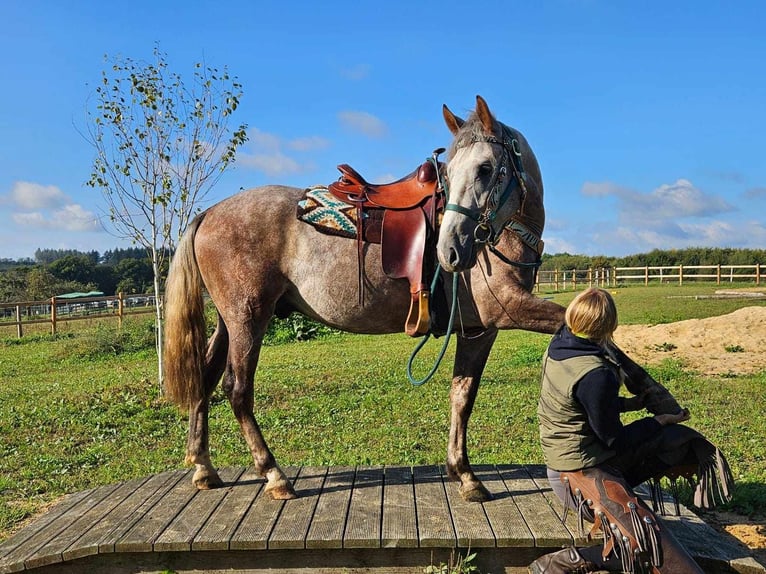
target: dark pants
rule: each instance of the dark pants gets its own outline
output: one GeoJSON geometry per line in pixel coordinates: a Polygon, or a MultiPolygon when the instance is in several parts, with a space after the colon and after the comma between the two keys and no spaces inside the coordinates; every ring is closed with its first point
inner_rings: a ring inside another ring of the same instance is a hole
{"type": "MultiPolygon", "coordinates": [[[[662,475],[664,471],[689,458],[689,440],[699,435],[687,427],[680,425],[664,426],[653,439],[628,452],[620,453],[596,467],[606,474],[622,479],[632,488],[655,476],[662,475]]],[[[602,546],[577,548],[583,558],[604,570],[617,571],[621,570],[621,562],[612,555],[606,561],[602,556],[602,546]]],[[[568,489],[560,479],[560,472],[548,468],[547,473],[552,490],[562,502],[572,508],[576,509],[577,505],[568,489]]],[[[593,521],[593,516],[589,508],[583,507],[583,515],[586,520],[593,521]]]]}

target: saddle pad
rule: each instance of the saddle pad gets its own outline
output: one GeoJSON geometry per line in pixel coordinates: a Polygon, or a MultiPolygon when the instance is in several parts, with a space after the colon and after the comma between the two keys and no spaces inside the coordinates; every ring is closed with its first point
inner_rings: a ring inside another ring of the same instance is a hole
{"type": "Polygon", "coordinates": [[[356,208],[335,198],[328,190],[326,186],[316,186],[305,190],[304,195],[297,205],[297,218],[313,226],[319,231],[323,233],[349,238],[356,238],[357,232],[357,219],[356,208]]]}

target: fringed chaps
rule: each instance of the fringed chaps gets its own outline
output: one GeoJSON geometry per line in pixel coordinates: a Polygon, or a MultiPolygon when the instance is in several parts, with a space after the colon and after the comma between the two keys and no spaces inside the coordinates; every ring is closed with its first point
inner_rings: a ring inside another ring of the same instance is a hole
{"type": "Polygon", "coordinates": [[[731,500],[734,483],[733,475],[726,459],[722,452],[697,431],[683,425],[671,425],[663,429],[664,438],[663,449],[655,455],[665,468],[647,477],[650,482],[653,508],[655,512],[666,513],[661,483],[662,479],[668,479],[676,513],[679,514],[679,482],[686,482],[693,491],[693,505],[702,509],[710,509],[731,500]]]}
{"type": "Polygon", "coordinates": [[[660,527],[653,513],[637,498],[628,484],[618,476],[612,475],[598,468],[589,468],[584,470],[561,473],[561,480],[569,488],[576,505],[582,531],[584,511],[587,506],[593,512],[594,523],[588,536],[589,540],[600,529],[604,539],[602,556],[605,560],[612,554],[621,561],[623,572],[637,574],[659,572],[658,568],[663,564],[663,548],[660,542],[660,527]]]}

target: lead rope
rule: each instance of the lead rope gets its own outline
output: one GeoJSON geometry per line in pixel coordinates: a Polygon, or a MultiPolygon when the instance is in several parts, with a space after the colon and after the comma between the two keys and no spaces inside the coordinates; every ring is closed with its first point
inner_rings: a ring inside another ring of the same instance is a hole
{"type": "MultiPolygon", "coordinates": [[[[437,357],[430,371],[421,379],[415,379],[412,373],[412,365],[415,358],[431,336],[430,332],[423,337],[411,354],[407,364],[406,370],[408,379],[413,386],[421,386],[432,378],[438,369],[448,347],[453,330],[455,313],[457,306],[457,293],[459,273],[453,273],[452,300],[449,319],[444,341],[437,357]]],[[[433,294],[441,267],[437,265],[436,273],[432,282],[431,291],[433,294]]]]}
{"type": "MultiPolygon", "coordinates": [[[[457,306],[458,273],[453,273],[452,300],[448,324],[443,344],[429,372],[421,379],[415,379],[411,369],[415,358],[425,345],[430,337],[432,332],[427,333],[421,340],[411,354],[408,360],[406,370],[408,379],[413,386],[420,386],[429,381],[434,375],[438,369],[448,347],[453,330],[455,313],[457,306]]],[[[436,171],[439,186],[444,190],[445,196],[445,204],[448,194],[448,190],[439,168],[438,156],[446,150],[443,148],[439,148],[433,151],[432,156],[428,159],[433,165],[436,171]]],[[[437,282],[440,276],[441,269],[441,265],[437,264],[433,279],[432,280],[430,289],[432,301],[437,287],[437,282]]]]}

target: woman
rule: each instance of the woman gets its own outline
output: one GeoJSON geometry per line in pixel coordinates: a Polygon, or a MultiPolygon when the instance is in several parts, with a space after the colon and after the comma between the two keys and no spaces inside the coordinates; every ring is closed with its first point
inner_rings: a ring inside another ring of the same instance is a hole
{"type": "Polygon", "coordinates": [[[658,522],[656,517],[631,489],[648,479],[665,476],[693,478],[693,474],[700,476],[697,488],[701,505],[709,506],[712,500],[705,496],[711,489],[711,464],[718,471],[725,495],[727,499],[732,477],[720,452],[697,432],[680,424],[689,418],[688,411],[644,417],[624,426],[619,413],[644,409],[643,396],[625,398],[618,395],[624,374],[610,349],[618,321],[617,311],[611,295],[606,290],[591,288],[579,294],[567,308],[564,325],[553,337],[543,359],[542,385],[538,408],[541,443],[551,485],[567,507],[576,506],[582,515],[594,522],[593,531],[600,528],[604,536],[604,547],[570,548],[541,557],[529,566],[532,574],[603,571],[703,572],[685,551],[658,522]]]}

